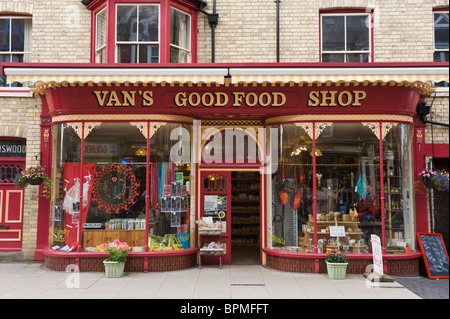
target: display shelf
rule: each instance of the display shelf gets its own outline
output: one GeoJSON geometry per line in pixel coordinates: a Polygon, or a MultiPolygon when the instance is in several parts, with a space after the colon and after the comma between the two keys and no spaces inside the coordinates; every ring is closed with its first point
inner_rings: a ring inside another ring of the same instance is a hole
{"type": "Polygon", "coordinates": [[[260,176],[255,174],[251,176],[242,177],[238,175],[232,177],[232,218],[231,222],[232,226],[231,236],[232,236],[231,244],[234,246],[255,246],[259,245],[260,223],[260,183],[260,176]]]}
{"type": "MultiPolygon", "coordinates": [[[[223,246],[222,240],[223,224],[224,224],[220,218],[216,218],[220,220],[219,224],[222,226],[220,228],[216,227],[198,227],[198,234],[200,237],[213,239],[218,238],[219,244],[223,246]]],[[[215,256],[219,257],[219,265],[222,269],[222,257],[225,252],[225,248],[210,248],[208,244],[208,246],[204,246],[199,249],[199,268],[202,268],[202,256],[215,256]]]]}
{"type": "MultiPolygon", "coordinates": [[[[335,251],[342,247],[345,253],[361,253],[368,252],[368,245],[365,244],[362,239],[362,233],[359,227],[359,221],[344,221],[329,220],[325,221],[316,221],[317,233],[317,240],[322,242],[317,245],[319,252],[328,253],[334,250],[335,251]],[[341,243],[337,244],[337,240],[330,236],[330,231],[321,231],[331,226],[344,226],[345,230],[345,235],[355,242],[351,245],[348,243],[341,243]]],[[[309,219],[306,225],[306,230],[303,235],[306,235],[302,238],[300,243],[302,252],[311,252],[314,248],[314,220],[309,219]]]]}

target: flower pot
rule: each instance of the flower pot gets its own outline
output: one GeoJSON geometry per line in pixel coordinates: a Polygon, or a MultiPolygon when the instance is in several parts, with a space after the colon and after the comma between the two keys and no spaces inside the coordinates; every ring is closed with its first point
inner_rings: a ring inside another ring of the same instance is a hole
{"type": "Polygon", "coordinates": [[[346,277],[346,271],[348,263],[332,263],[326,262],[327,267],[327,271],[328,275],[331,279],[345,279],[346,277]]]}
{"type": "Polygon", "coordinates": [[[106,278],[118,278],[122,276],[124,271],[125,264],[124,262],[120,262],[104,260],[103,262],[105,267],[105,274],[106,278]]]}
{"type": "Polygon", "coordinates": [[[30,185],[40,185],[42,183],[44,179],[39,177],[35,178],[29,177],[27,177],[27,180],[30,185]]]}

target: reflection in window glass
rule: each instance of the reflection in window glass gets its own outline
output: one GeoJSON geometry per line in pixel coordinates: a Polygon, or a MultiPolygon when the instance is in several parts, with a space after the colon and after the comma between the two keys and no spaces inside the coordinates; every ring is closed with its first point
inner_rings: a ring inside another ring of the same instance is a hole
{"type": "Polygon", "coordinates": [[[96,53],[96,62],[99,63],[105,63],[106,61],[106,9],[102,9],[96,16],[96,49],[95,47],[96,53]]]}
{"type": "Polygon", "coordinates": [[[414,211],[413,180],[412,146],[411,145],[412,127],[408,125],[398,124],[390,130],[383,141],[384,174],[385,190],[385,213],[386,249],[387,253],[403,253],[415,248],[415,242],[414,237],[415,229],[413,211],[414,211]]]}
{"type": "Polygon", "coordinates": [[[155,5],[119,5],[117,8],[116,36],[117,48],[116,60],[120,63],[159,63],[159,6],[155,5]]]}
{"type": "Polygon", "coordinates": [[[312,141],[302,128],[293,124],[276,126],[279,132],[278,149],[279,153],[276,158],[278,158],[278,167],[275,173],[268,180],[268,189],[272,191],[267,192],[268,202],[268,244],[270,248],[287,251],[304,252],[313,247],[313,243],[308,242],[304,245],[300,235],[303,231],[302,226],[308,223],[308,216],[312,213],[313,201],[312,158],[310,154],[312,147],[312,141]]]}
{"type": "MultiPolygon", "coordinates": [[[[449,12],[440,12],[438,13],[434,13],[434,50],[435,48],[434,57],[434,62],[449,62],[449,12]]],[[[437,87],[448,87],[450,83],[443,81],[434,85],[437,87]]]]}
{"type": "Polygon", "coordinates": [[[190,47],[190,35],[191,31],[190,29],[191,19],[190,15],[188,15],[178,10],[171,8],[171,21],[170,44],[170,59],[171,63],[186,63],[190,62],[190,54],[191,56],[190,47]]]}
{"type": "Polygon", "coordinates": [[[359,63],[370,62],[370,30],[368,24],[369,14],[360,14],[362,15],[349,14],[337,15],[323,14],[321,26],[322,52],[322,62],[355,62],[359,63]]]}
{"type": "Polygon", "coordinates": [[[279,169],[268,182],[268,189],[273,189],[268,195],[268,247],[277,250],[312,253],[316,246],[319,253],[325,253],[341,251],[347,254],[371,253],[370,235],[374,234],[383,239],[383,225],[385,225],[385,244],[387,253],[407,253],[415,250],[414,239],[413,192],[411,144],[412,126],[395,123],[383,140],[383,180],[381,176],[379,141],[370,128],[360,123],[334,123],[324,129],[315,142],[316,154],[312,154],[312,141],[301,127],[293,124],[280,126],[279,169]],[[332,236],[333,226],[342,226],[346,236],[338,237],[332,236]],[[298,189],[300,196],[300,205],[294,209],[292,199],[298,189]],[[314,212],[313,179],[316,179],[316,216],[314,212]],[[382,217],[382,180],[384,191],[384,221],[382,217]],[[313,177],[313,155],[316,157],[316,173],[313,177]]]}
{"type": "MultiPolygon", "coordinates": [[[[137,127],[128,123],[103,123],[91,130],[84,143],[84,166],[81,168],[81,140],[78,135],[82,130],[75,124],[54,126],[55,149],[54,156],[55,168],[54,175],[55,181],[53,213],[51,220],[50,231],[53,237],[49,244],[55,250],[71,249],[75,252],[80,244],[83,251],[102,251],[101,245],[118,239],[129,244],[136,251],[144,251],[147,244],[150,251],[170,251],[189,248],[190,244],[190,163],[174,162],[171,157],[172,149],[180,140],[170,135],[176,130],[189,135],[190,127],[177,124],[167,124],[155,127],[152,131],[150,154],[147,149],[147,140],[137,127]],[[81,237],[78,228],[79,223],[83,227],[81,237]],[[149,155],[150,167],[147,172],[147,159],[149,155]],[[147,213],[147,200],[149,209],[147,213]]],[[[190,148],[190,142],[183,147],[190,148]]]]}
{"type": "MultiPolygon", "coordinates": [[[[4,62],[30,62],[31,56],[31,19],[27,18],[9,17],[11,18],[4,17],[0,17],[0,65],[4,62]]],[[[0,75],[0,87],[20,87],[24,85],[20,83],[16,82],[6,85],[6,78],[0,75]]],[[[25,86],[29,86],[31,84],[26,82],[25,86]]]]}

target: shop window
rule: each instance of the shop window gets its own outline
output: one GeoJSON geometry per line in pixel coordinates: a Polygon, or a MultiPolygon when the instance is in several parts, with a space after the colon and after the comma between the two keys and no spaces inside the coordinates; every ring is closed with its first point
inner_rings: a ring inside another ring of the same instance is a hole
{"type": "Polygon", "coordinates": [[[182,128],[189,131],[190,127],[178,124],[160,123],[150,130],[150,150],[147,149],[147,136],[146,123],[85,123],[84,151],[81,150],[82,123],[69,123],[54,126],[56,164],[54,170],[54,203],[50,231],[50,248],[57,251],[89,251],[93,252],[102,250],[101,245],[118,239],[126,242],[136,251],[144,251],[147,244],[149,251],[171,251],[189,248],[190,200],[190,165],[171,161],[171,150],[178,141],[171,139],[171,133],[176,129],[182,128]],[[80,233],[78,224],[83,226],[80,233]],[[89,127],[88,136],[85,128],[89,127]]]}
{"type": "MultiPolygon", "coordinates": [[[[449,13],[450,12],[446,11],[433,12],[434,18],[434,62],[449,62],[449,13]]],[[[443,81],[436,84],[436,86],[443,87],[447,87],[449,86],[448,82],[443,81]]]]}
{"type": "MultiPolygon", "coordinates": [[[[15,16],[0,16],[0,65],[4,62],[30,62],[31,58],[31,17],[15,16]]],[[[0,87],[20,87],[24,85],[17,82],[10,84],[6,84],[6,78],[0,75],[0,87]]]]}
{"type": "Polygon", "coordinates": [[[268,182],[268,225],[268,247],[277,250],[305,253],[339,251],[349,254],[362,254],[371,252],[370,237],[374,234],[385,239],[384,243],[387,253],[404,253],[414,250],[414,238],[413,193],[411,151],[411,126],[400,124],[388,124],[383,139],[383,176],[381,176],[379,129],[379,124],[371,126],[366,123],[323,123],[316,125],[316,130],[320,129],[320,134],[316,134],[316,141],[311,140],[313,123],[298,123],[278,126],[280,133],[279,167],[268,182]],[[334,232],[340,229],[343,235],[337,237],[334,232]],[[296,195],[299,200],[294,207],[296,195]]]}
{"type": "Polygon", "coordinates": [[[371,40],[371,30],[370,25],[371,13],[354,13],[342,14],[335,13],[331,14],[321,14],[321,62],[352,62],[356,63],[371,62],[371,49],[372,45],[371,40]]]}

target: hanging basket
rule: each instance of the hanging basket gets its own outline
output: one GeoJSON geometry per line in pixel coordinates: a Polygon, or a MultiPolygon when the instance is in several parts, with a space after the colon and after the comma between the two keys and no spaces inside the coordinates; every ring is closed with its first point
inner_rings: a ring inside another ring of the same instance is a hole
{"type": "Polygon", "coordinates": [[[27,177],[27,180],[30,185],[39,185],[45,180],[42,178],[38,177],[32,178],[34,177],[27,177]]]}
{"type": "Polygon", "coordinates": [[[327,271],[328,275],[331,279],[345,279],[346,277],[346,272],[348,263],[332,263],[326,262],[327,267],[327,271]]]}
{"type": "Polygon", "coordinates": [[[431,180],[423,180],[422,182],[426,188],[431,189],[437,188],[436,187],[435,183],[431,180]]]}
{"type": "Polygon", "coordinates": [[[123,275],[124,271],[125,263],[123,262],[109,261],[105,260],[103,261],[105,268],[105,274],[106,278],[119,278],[123,275]]]}

